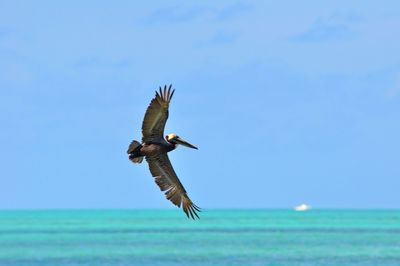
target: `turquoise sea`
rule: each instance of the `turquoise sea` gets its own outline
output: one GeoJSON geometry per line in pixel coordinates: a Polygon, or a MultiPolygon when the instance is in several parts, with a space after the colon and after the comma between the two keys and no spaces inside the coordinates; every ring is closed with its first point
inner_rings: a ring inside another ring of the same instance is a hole
{"type": "Polygon", "coordinates": [[[0,211],[0,266],[105,265],[264,265],[358,265],[362,266],[393,265],[400,265],[400,210],[313,210],[306,212],[295,212],[291,210],[204,210],[199,221],[188,220],[179,210],[70,210],[58,211],[0,211]]]}

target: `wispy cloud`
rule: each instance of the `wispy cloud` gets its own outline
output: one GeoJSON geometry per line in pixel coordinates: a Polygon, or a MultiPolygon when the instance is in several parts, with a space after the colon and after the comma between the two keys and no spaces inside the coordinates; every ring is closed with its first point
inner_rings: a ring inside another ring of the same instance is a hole
{"type": "Polygon", "coordinates": [[[318,19],[313,23],[309,29],[294,36],[291,39],[295,41],[302,42],[320,42],[336,40],[341,40],[349,38],[354,37],[355,33],[351,28],[348,23],[344,22],[338,22],[330,20],[326,20],[318,19]]]}
{"type": "Polygon", "coordinates": [[[238,33],[226,31],[218,31],[210,40],[211,43],[218,44],[225,44],[234,42],[237,38],[238,37],[238,33]]]}
{"type": "Polygon", "coordinates": [[[132,66],[132,62],[128,59],[114,59],[102,58],[95,56],[92,56],[88,57],[82,58],[75,63],[74,66],[78,68],[126,68],[132,66]]]}
{"type": "Polygon", "coordinates": [[[243,14],[251,10],[252,8],[252,6],[246,3],[237,3],[230,5],[220,10],[218,10],[216,16],[218,20],[225,20],[234,18],[239,15],[243,14]]]}
{"type": "Polygon", "coordinates": [[[179,5],[170,5],[172,6],[163,7],[156,10],[147,16],[145,18],[142,22],[146,24],[160,24],[169,23],[167,24],[187,22],[195,19],[210,12],[209,8],[205,6],[195,6],[187,7],[179,5]]]}
{"type": "Polygon", "coordinates": [[[230,5],[222,7],[206,5],[187,6],[181,5],[172,5],[160,8],[151,13],[145,17],[142,21],[146,24],[170,24],[187,22],[192,21],[201,17],[207,17],[212,20],[222,21],[236,18],[237,16],[246,13],[253,8],[248,4],[242,3],[235,3],[230,5]]]}

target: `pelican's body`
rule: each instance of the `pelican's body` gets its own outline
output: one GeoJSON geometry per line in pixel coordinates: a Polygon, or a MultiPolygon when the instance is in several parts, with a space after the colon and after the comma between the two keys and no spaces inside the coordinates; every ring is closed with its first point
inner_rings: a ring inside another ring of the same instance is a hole
{"type": "Polygon", "coordinates": [[[150,171],[160,189],[165,192],[167,199],[171,201],[178,207],[182,206],[183,210],[189,218],[189,214],[193,219],[198,216],[196,212],[200,209],[190,200],[185,189],[176,174],[169,160],[167,153],[176,149],[179,144],[195,149],[197,148],[173,133],[167,135],[165,139],[163,138],[165,124],[168,118],[168,110],[170,101],[174,93],[174,90],[171,91],[171,86],[167,89],[166,85],[163,92],[161,89],[152,100],[146,112],[142,126],[142,142],[132,141],[127,152],[131,161],[135,163],[141,163],[145,157],[149,165],[150,171]]]}
{"type": "Polygon", "coordinates": [[[165,142],[166,143],[144,143],[137,147],[137,149],[129,154],[129,159],[131,160],[142,157],[156,155],[160,153],[166,153],[176,149],[176,145],[165,142]]]}

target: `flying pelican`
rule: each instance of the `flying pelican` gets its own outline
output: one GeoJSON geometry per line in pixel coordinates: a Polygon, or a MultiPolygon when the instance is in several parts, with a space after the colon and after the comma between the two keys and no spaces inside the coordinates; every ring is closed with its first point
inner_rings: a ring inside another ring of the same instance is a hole
{"type": "Polygon", "coordinates": [[[146,111],[142,125],[142,144],[135,140],[131,142],[128,149],[129,159],[134,163],[141,163],[144,156],[148,163],[150,171],[161,191],[165,191],[166,198],[180,208],[181,204],[183,210],[188,218],[196,219],[194,217],[200,218],[196,212],[201,209],[193,203],[188,196],[186,191],[175,172],[168,157],[167,153],[177,148],[178,144],[195,149],[199,149],[173,133],[166,135],[164,140],[164,129],[169,113],[168,111],[169,105],[175,90],[171,90],[172,85],[167,88],[166,84],[163,91],[161,86],[158,93],[156,90],[156,95],[151,101],[146,111]]]}

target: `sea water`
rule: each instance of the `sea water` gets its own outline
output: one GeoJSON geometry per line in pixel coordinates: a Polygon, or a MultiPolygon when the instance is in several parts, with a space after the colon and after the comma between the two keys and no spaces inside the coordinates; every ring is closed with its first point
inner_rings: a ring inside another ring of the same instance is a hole
{"type": "Polygon", "coordinates": [[[177,210],[86,210],[22,211],[0,211],[0,266],[107,265],[266,265],[357,265],[361,266],[400,265],[400,210],[312,210],[305,212],[296,212],[292,210],[205,210],[200,214],[202,219],[194,221],[187,219],[181,211],[177,210]]]}

